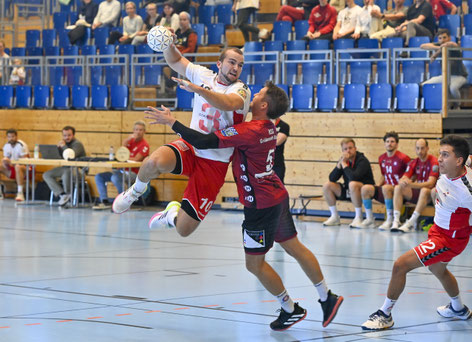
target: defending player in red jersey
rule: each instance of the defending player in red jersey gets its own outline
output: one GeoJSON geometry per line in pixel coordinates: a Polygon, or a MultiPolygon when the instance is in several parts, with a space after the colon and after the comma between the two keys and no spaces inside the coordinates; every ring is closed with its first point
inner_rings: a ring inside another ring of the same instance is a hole
{"type": "Polygon", "coordinates": [[[393,131],[385,134],[383,139],[386,152],[379,156],[379,162],[382,176],[377,186],[366,184],[362,186],[361,191],[363,203],[366,211],[366,218],[358,228],[374,228],[375,224],[372,209],[372,198],[380,202],[385,204],[386,208],[387,218],[383,224],[379,226],[380,231],[390,229],[393,222],[393,201],[394,187],[403,175],[410,161],[410,157],[398,150],[399,137],[397,133],[393,131]]]}
{"type": "MultiPolygon", "coordinates": [[[[151,107],[144,113],[150,114],[147,118],[155,120],[151,124],[165,124],[169,126],[185,140],[193,146],[202,149],[235,147],[232,163],[233,173],[237,185],[240,202],[244,205],[244,220],[242,226],[242,232],[245,251],[247,269],[257,277],[265,288],[280,301],[282,307],[279,317],[269,325],[274,330],[285,330],[306,317],[306,311],[291,299],[278,274],[265,260],[265,255],[273,245],[274,241],[278,242],[288,254],[295,258],[318,291],[323,312],[323,327],[327,326],[335,316],[344,298],[332,293],[328,288],[316,257],[297,239],[297,232],[290,212],[288,192],[278,177],[272,169],[277,138],[277,130],[271,119],[275,119],[284,114],[288,106],[288,98],[285,92],[270,82],[254,97],[251,106],[253,117],[252,121],[238,124],[211,134],[205,135],[186,127],[177,121],[164,106],[162,111],[151,107]]],[[[155,215],[155,219],[162,226],[171,227],[175,225],[175,214],[167,210],[155,215]]],[[[180,217],[176,218],[177,225],[180,217]]]]}
{"type": "Polygon", "coordinates": [[[405,287],[407,273],[421,266],[427,266],[432,273],[437,277],[450,298],[450,304],[436,308],[439,315],[446,318],[457,318],[465,320],[472,318],[472,313],[462,302],[457,281],[447,267],[448,263],[462,252],[467,246],[472,229],[472,170],[464,165],[469,155],[469,147],[467,141],[460,136],[450,135],[440,141],[439,166],[441,175],[437,183],[435,193],[435,209],[434,224],[428,233],[428,239],[398,258],[394,264],[386,298],[382,307],[370,316],[362,326],[363,330],[381,330],[391,328],[394,323],[390,312],[405,287]]]}

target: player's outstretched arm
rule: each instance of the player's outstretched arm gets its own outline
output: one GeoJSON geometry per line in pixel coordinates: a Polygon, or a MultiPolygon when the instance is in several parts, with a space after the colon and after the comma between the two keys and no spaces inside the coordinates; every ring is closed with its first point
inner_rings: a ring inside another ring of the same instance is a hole
{"type": "MultiPolygon", "coordinates": [[[[190,62],[188,59],[183,56],[177,48],[173,42],[169,48],[164,51],[164,57],[166,61],[166,62],[173,70],[182,75],[186,75],[186,70],[187,66],[190,62]]],[[[175,37],[174,31],[173,33],[172,31],[173,37],[175,37]]]]}

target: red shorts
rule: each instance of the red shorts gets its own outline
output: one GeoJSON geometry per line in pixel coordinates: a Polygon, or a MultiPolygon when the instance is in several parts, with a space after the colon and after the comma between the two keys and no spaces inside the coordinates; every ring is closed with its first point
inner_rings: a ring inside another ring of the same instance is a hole
{"type": "MultiPolygon", "coordinates": [[[[14,165],[10,165],[10,176],[9,178],[13,180],[16,180],[16,172],[15,167],[14,165]]],[[[29,177],[31,180],[32,176],[32,168],[30,165],[29,170],[29,177]]],[[[26,179],[26,173],[24,178],[26,179]]]]}
{"type": "Polygon", "coordinates": [[[214,203],[219,192],[224,183],[228,167],[228,163],[201,158],[195,155],[193,147],[182,139],[179,139],[167,145],[173,146],[180,156],[181,171],[180,174],[188,176],[189,180],[183,195],[183,200],[189,203],[199,220],[203,220],[208,213],[214,203]]]}
{"type": "Polygon", "coordinates": [[[455,236],[456,237],[452,237],[454,231],[451,231],[443,229],[434,224],[430,229],[428,233],[428,240],[424,241],[414,248],[414,250],[422,264],[425,266],[429,266],[441,262],[445,263],[449,262],[463,251],[466,247],[468,243],[471,231],[471,229],[463,229],[455,231],[455,236]]]}

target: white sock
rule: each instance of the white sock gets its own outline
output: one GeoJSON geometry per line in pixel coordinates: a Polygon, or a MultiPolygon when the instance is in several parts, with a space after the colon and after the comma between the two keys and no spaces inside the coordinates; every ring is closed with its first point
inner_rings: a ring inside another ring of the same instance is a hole
{"type": "Polygon", "coordinates": [[[287,290],[285,290],[280,294],[275,297],[279,300],[279,301],[282,307],[287,313],[291,313],[294,312],[295,309],[293,300],[292,300],[288,294],[287,290]]]}
{"type": "Polygon", "coordinates": [[[455,311],[459,311],[463,309],[464,308],[464,304],[462,302],[462,298],[461,300],[460,294],[455,297],[450,297],[452,307],[455,311]]]}
{"type": "Polygon", "coordinates": [[[370,220],[368,221],[373,221],[374,219],[373,214],[373,210],[371,209],[365,209],[366,213],[366,219],[370,220]]]}
{"type": "Polygon", "coordinates": [[[318,292],[320,299],[323,302],[327,300],[328,296],[328,292],[329,290],[326,283],[325,279],[322,280],[322,281],[317,284],[315,284],[315,287],[318,292]]]}
{"type": "Polygon", "coordinates": [[[386,297],[383,305],[380,309],[388,316],[390,315],[394,305],[395,305],[396,301],[397,300],[392,300],[386,297]]]}
{"type": "Polygon", "coordinates": [[[362,219],[362,207],[355,207],[355,219],[362,219]]]}
{"type": "Polygon", "coordinates": [[[18,185],[18,193],[22,193],[23,191],[23,185],[18,185]]]}
{"type": "Polygon", "coordinates": [[[416,211],[414,211],[414,212],[410,218],[409,221],[410,224],[412,225],[417,221],[420,216],[420,213],[416,211]]]}
{"type": "Polygon", "coordinates": [[[333,217],[335,217],[339,216],[337,211],[337,207],[335,206],[330,206],[329,209],[331,213],[332,218],[333,217]]]}
{"type": "Polygon", "coordinates": [[[394,218],[395,223],[396,222],[400,222],[400,220],[401,212],[396,210],[395,209],[393,214],[394,218]]]}
{"type": "Polygon", "coordinates": [[[175,228],[175,219],[178,213],[179,209],[179,207],[175,206],[171,208],[170,208],[167,214],[167,221],[170,226],[175,228]]]}
{"type": "Polygon", "coordinates": [[[139,193],[143,193],[146,189],[149,182],[143,182],[139,180],[139,177],[137,177],[134,186],[134,190],[139,193]]]}
{"type": "Polygon", "coordinates": [[[393,210],[390,209],[386,211],[387,215],[387,221],[393,221],[393,210]]]}

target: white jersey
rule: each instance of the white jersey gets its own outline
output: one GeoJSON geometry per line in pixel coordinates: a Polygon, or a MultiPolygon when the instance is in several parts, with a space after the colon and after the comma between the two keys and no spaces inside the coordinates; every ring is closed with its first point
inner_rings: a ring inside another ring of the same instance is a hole
{"type": "Polygon", "coordinates": [[[17,140],[16,144],[13,147],[10,143],[6,143],[3,148],[3,151],[4,157],[8,158],[12,160],[17,160],[25,157],[29,154],[29,150],[27,144],[21,140],[17,140]]]}
{"type": "MultiPolygon", "coordinates": [[[[211,70],[199,65],[188,63],[186,70],[186,76],[192,83],[218,93],[227,94],[235,93],[244,100],[244,107],[235,111],[223,111],[216,108],[209,104],[204,97],[197,94],[194,95],[193,112],[190,127],[202,133],[208,134],[228,127],[244,121],[249,110],[251,94],[247,86],[239,80],[230,85],[225,85],[217,81],[217,75],[211,70]]],[[[196,156],[207,159],[224,162],[229,162],[235,148],[211,149],[201,150],[194,148],[196,156]]]]}
{"type": "Polygon", "coordinates": [[[357,5],[355,5],[355,6],[351,8],[347,7],[340,11],[337,17],[337,22],[340,22],[341,24],[338,34],[343,35],[344,35],[350,30],[351,30],[355,29],[358,15],[362,12],[362,8],[357,5]]]}
{"type": "Polygon", "coordinates": [[[460,177],[452,179],[447,178],[445,175],[441,175],[436,184],[436,192],[435,213],[434,220],[435,224],[441,228],[454,231],[472,226],[472,169],[466,166],[466,172],[460,177]]]}

